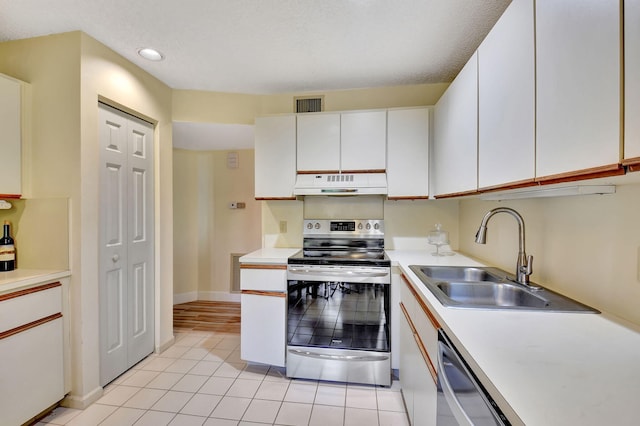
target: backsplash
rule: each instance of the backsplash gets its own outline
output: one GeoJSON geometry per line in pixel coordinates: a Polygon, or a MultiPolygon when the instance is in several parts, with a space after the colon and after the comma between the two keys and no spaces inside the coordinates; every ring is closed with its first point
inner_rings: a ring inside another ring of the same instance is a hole
{"type": "Polygon", "coordinates": [[[322,196],[307,197],[302,201],[264,201],[262,217],[263,225],[263,247],[301,247],[303,220],[308,218],[327,219],[385,219],[385,248],[390,249],[431,249],[426,240],[427,233],[437,223],[442,223],[444,228],[450,232],[451,248],[457,248],[458,230],[458,200],[404,200],[390,201],[380,196],[332,197],[322,196]],[[280,222],[286,222],[287,233],[280,232],[280,222]]]}
{"type": "Polygon", "coordinates": [[[33,199],[11,200],[12,208],[8,210],[0,210],[0,220],[10,220],[12,227],[12,235],[15,240],[17,259],[17,267],[21,269],[69,269],[69,201],[65,198],[52,198],[50,199],[33,199]]]}
{"type": "Polygon", "coordinates": [[[459,244],[462,252],[510,272],[515,271],[518,248],[518,227],[516,221],[508,215],[495,215],[488,227],[486,246],[474,243],[474,236],[485,213],[494,207],[503,206],[514,208],[523,216],[526,230],[526,253],[534,256],[532,280],[593,307],[640,325],[640,280],[639,273],[640,223],[637,218],[640,207],[640,184],[623,179],[621,184],[616,187],[616,194],[596,195],[491,202],[474,199],[465,199],[460,202],[459,244]]]}

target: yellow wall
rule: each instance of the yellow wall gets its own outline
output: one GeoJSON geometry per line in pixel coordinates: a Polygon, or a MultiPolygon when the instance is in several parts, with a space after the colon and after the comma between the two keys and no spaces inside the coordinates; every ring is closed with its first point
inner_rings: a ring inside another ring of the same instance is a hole
{"type": "Polygon", "coordinates": [[[173,225],[174,233],[174,281],[173,285],[174,295],[189,294],[197,295],[199,278],[198,279],[199,249],[198,240],[200,235],[199,218],[199,200],[198,191],[199,187],[198,178],[198,152],[174,148],[173,155],[173,184],[175,189],[173,201],[174,217],[173,225]]]}
{"type": "Polygon", "coordinates": [[[214,156],[214,203],[213,207],[214,227],[212,246],[213,264],[212,280],[207,287],[200,291],[219,293],[227,293],[230,288],[230,279],[231,253],[245,254],[261,248],[261,203],[254,199],[254,150],[238,150],[239,158],[239,165],[236,169],[228,168],[226,163],[228,151],[215,151],[214,156]],[[245,209],[232,209],[228,207],[229,202],[239,202],[247,204],[245,209]]]}
{"type": "Polygon", "coordinates": [[[193,300],[230,300],[231,254],[243,254],[259,249],[261,245],[261,203],[254,200],[254,161],[253,150],[237,150],[239,168],[232,169],[227,167],[227,154],[232,151],[207,151],[203,152],[174,149],[174,184],[176,189],[174,200],[174,269],[174,295],[177,302],[193,300]],[[228,209],[229,202],[244,202],[246,207],[242,209],[228,209]]]}
{"type": "Polygon", "coordinates": [[[492,208],[502,206],[514,208],[524,217],[526,232],[526,252],[534,256],[532,280],[603,311],[623,318],[636,324],[640,324],[640,312],[638,305],[640,298],[640,278],[638,268],[640,253],[640,225],[638,219],[640,208],[640,185],[636,182],[640,176],[629,176],[615,181],[622,183],[615,194],[580,196],[495,202],[467,199],[460,202],[459,244],[462,251],[514,274],[518,249],[517,222],[507,214],[497,214],[489,222],[486,245],[475,244],[474,237],[484,214],[492,208]]]}
{"type": "MultiPolygon", "coordinates": [[[[253,124],[256,116],[285,113],[292,113],[294,107],[293,96],[316,95],[315,93],[305,93],[270,95],[237,94],[181,90],[175,90],[173,98],[173,121],[204,122],[231,124],[253,124]]],[[[449,85],[443,82],[442,84],[429,84],[323,92],[318,94],[324,95],[325,111],[333,111],[434,105],[449,85]]]]}
{"type": "MultiPolygon", "coordinates": [[[[25,181],[25,194],[28,198],[20,220],[28,220],[34,224],[42,214],[43,223],[60,222],[61,229],[68,227],[70,256],[63,268],[71,268],[71,337],[72,392],[66,402],[70,405],[84,407],[103,393],[99,383],[98,298],[98,181],[99,163],[98,140],[98,99],[102,97],[156,122],[155,200],[156,204],[156,310],[160,312],[156,326],[156,345],[162,347],[173,340],[172,319],[172,190],[171,89],[80,31],[50,36],[0,43],[0,71],[31,84],[32,133],[23,152],[24,160],[30,173],[25,181]],[[43,208],[48,203],[56,212],[52,217],[48,208],[43,208]]],[[[20,241],[22,251],[28,244],[39,245],[39,236],[32,232],[20,241]]],[[[45,262],[34,267],[46,267],[45,262]]]]}

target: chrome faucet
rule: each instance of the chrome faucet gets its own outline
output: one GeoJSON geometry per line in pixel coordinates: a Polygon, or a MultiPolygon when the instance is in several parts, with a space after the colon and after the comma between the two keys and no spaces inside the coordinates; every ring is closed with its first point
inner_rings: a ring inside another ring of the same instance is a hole
{"type": "Polygon", "coordinates": [[[522,216],[516,211],[510,208],[504,207],[498,207],[488,212],[483,218],[480,226],[476,235],[475,242],[481,244],[485,244],[486,242],[487,223],[492,216],[498,213],[507,213],[514,217],[517,220],[519,229],[519,250],[516,268],[516,280],[518,283],[526,285],[531,288],[535,289],[540,288],[531,284],[529,278],[533,271],[532,265],[533,261],[533,256],[527,256],[525,250],[525,225],[522,216]]]}

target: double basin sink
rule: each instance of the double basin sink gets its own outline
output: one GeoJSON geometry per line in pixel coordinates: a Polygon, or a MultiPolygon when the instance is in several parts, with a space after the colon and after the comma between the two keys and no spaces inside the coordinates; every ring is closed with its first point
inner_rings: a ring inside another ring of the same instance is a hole
{"type": "Polygon", "coordinates": [[[587,312],[598,313],[597,310],[547,289],[541,288],[534,289],[516,282],[505,272],[497,268],[411,265],[410,268],[443,305],[449,307],[485,309],[505,309],[528,310],[558,312],[587,312]]]}

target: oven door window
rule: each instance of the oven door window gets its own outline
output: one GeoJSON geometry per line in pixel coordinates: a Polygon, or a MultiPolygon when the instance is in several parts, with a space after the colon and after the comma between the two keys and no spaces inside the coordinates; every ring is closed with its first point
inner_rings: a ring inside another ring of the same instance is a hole
{"type": "Polygon", "coordinates": [[[348,349],[356,349],[388,352],[390,347],[389,330],[389,284],[330,282],[306,281],[288,281],[288,345],[309,346],[348,349]]]}

